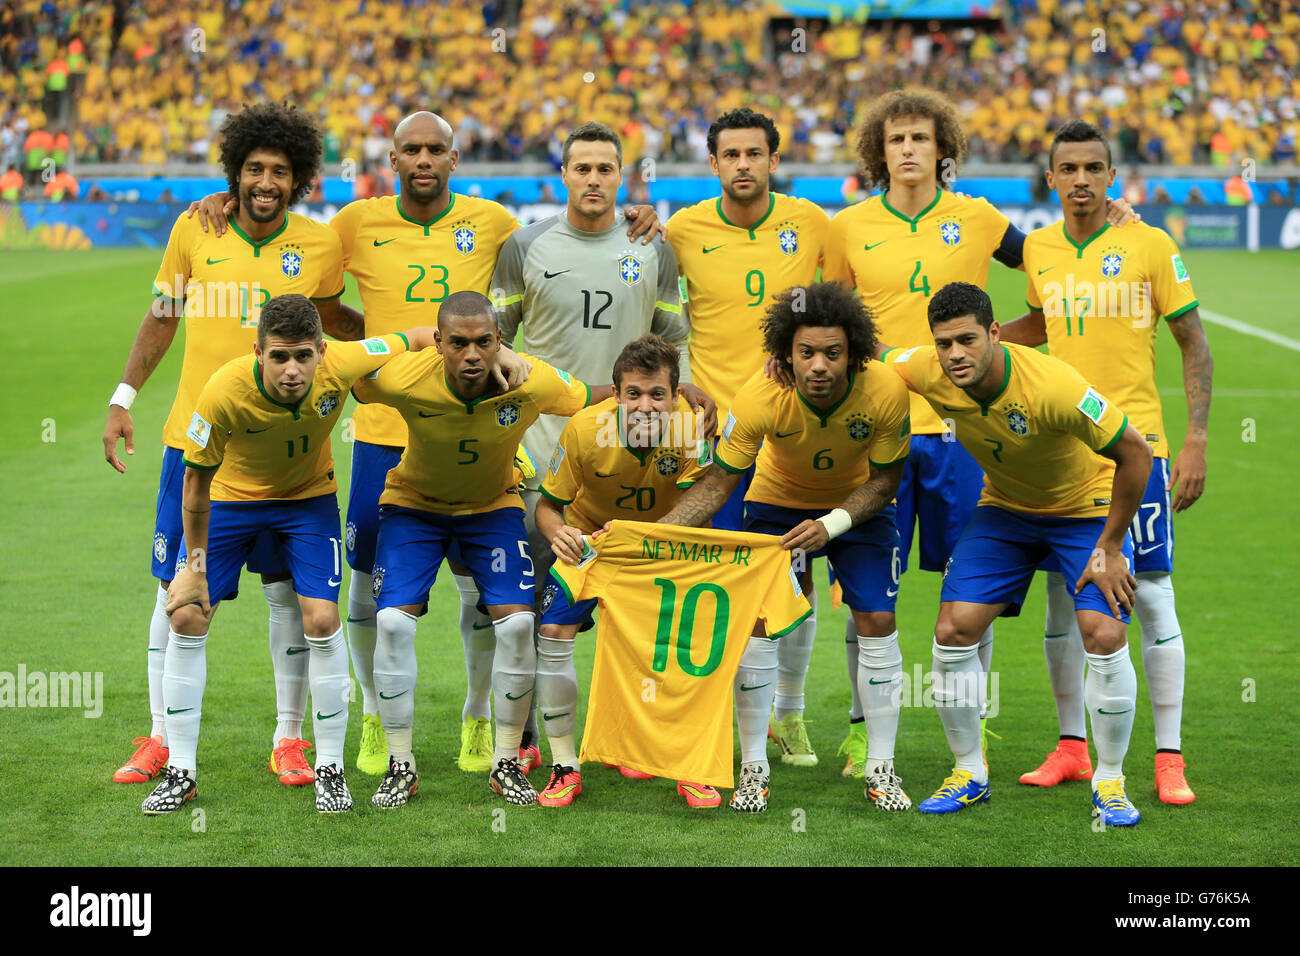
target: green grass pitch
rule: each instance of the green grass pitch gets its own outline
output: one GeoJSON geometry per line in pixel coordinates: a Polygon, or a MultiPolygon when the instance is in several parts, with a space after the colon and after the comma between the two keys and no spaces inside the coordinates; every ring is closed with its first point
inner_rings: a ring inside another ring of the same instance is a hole
{"type": "MultiPolygon", "coordinates": [[[[1021,617],[998,622],[995,658],[1000,694],[991,753],[992,801],[953,817],[880,813],[863,800],[861,783],[842,778],[835,753],[847,721],[843,610],[832,612],[822,586],[819,634],[808,685],[807,718],[822,763],[814,769],[786,768],[775,759],[770,812],[756,817],[687,809],[667,781],[633,782],[589,764],[582,797],[571,809],[505,808],[480,777],[454,768],[464,678],[451,581],[440,579],[419,632],[420,677],[416,745],[422,776],[420,794],[404,811],[380,812],[368,803],[378,779],[348,769],[357,809],[339,819],[315,814],[310,789],[283,788],[266,768],[275,714],[263,601],[255,578],[245,578],[243,597],[220,608],[209,645],[199,800],[171,818],[143,818],[138,808],[149,787],[113,784],[110,776],[148,727],[144,633],[155,590],[148,569],[163,422],[179,373],[180,338],[135,405],[137,449],[123,477],[104,464],[100,440],[108,400],[145,307],[158,252],[102,250],[90,252],[10,252],[0,258],[0,291],[9,339],[8,412],[0,418],[0,672],[102,672],[104,713],[95,720],[68,708],[0,710],[0,863],[69,865],[482,864],[1232,865],[1293,863],[1300,854],[1289,769],[1300,670],[1292,640],[1296,571],[1294,485],[1300,437],[1296,352],[1220,326],[1208,326],[1217,366],[1208,488],[1201,502],[1176,520],[1178,607],[1188,651],[1184,744],[1197,803],[1180,809],[1161,805],[1152,791],[1154,743],[1144,682],[1127,767],[1129,793],[1145,816],[1134,831],[1093,831],[1087,787],[1077,784],[1041,792],[1015,782],[1054,745],[1056,725],[1041,649],[1044,599],[1038,582],[1021,617]]],[[[1190,252],[1185,257],[1203,307],[1293,337],[1295,253],[1190,252]]],[[[908,707],[902,715],[896,765],[914,801],[927,797],[949,771],[950,755],[934,710],[908,707]]],[[[928,667],[939,577],[914,571],[904,577],[898,612],[906,669],[928,667]]],[[[1177,347],[1163,330],[1157,347],[1169,432],[1181,442],[1185,418],[1177,347]]],[[[1022,312],[1024,278],[994,265],[989,289],[1003,318],[1022,312]]],[[[584,701],[594,648],[590,635],[577,646],[584,701]]],[[[335,435],[335,452],[344,503],[351,449],[335,435]]],[[[362,713],[353,704],[348,748],[354,755],[362,713]]]]}

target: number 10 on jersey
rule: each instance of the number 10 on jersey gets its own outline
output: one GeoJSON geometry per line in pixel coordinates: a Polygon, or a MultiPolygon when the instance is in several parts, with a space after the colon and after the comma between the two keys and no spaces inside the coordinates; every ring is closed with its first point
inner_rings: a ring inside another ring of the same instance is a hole
{"type": "Polygon", "coordinates": [[[720,666],[724,652],[729,619],[729,598],[726,590],[716,584],[704,582],[693,585],[683,596],[678,619],[677,584],[669,579],[655,577],[654,582],[662,591],[656,633],[652,670],[656,672],[666,672],[669,661],[670,646],[675,642],[677,663],[683,672],[694,677],[707,677],[720,666]],[[702,665],[695,664],[692,658],[692,634],[700,598],[707,593],[713,596],[713,622],[708,657],[702,665]],[[675,618],[677,619],[676,640],[673,639],[675,618]]]}

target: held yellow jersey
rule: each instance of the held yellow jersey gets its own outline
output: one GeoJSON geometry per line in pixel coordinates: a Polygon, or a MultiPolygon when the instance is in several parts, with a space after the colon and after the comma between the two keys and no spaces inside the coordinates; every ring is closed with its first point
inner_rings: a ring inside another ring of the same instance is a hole
{"type": "Polygon", "coordinates": [[[565,426],[539,491],[565,508],[567,523],[589,534],[613,519],[656,521],[676,504],[682,492],[699,479],[712,461],[712,442],[698,436],[696,417],[689,403],[680,396],[670,413],[662,440],[652,449],[636,449],[625,444],[622,408],[613,396],[574,415],[565,426]]]}
{"type": "Polygon", "coordinates": [[[825,413],[809,404],[797,388],[784,389],[758,371],[742,388],[722,429],[715,460],[727,471],[742,472],[757,460],[757,470],[745,499],[804,510],[839,507],[850,494],[867,481],[872,463],[881,469],[906,459],[910,449],[909,400],[906,387],[878,361],[869,361],[864,370],[853,375],[847,392],[839,403],[825,413]]]}
{"type": "MultiPolygon", "coordinates": [[[[1019,242],[1008,238],[1009,219],[984,199],[964,198],[938,188],[935,200],[914,218],[905,217],[890,206],[882,194],[842,210],[830,222],[822,280],[840,282],[856,287],[875,317],[879,340],[895,348],[933,344],[926,316],[930,297],[945,285],[959,280],[985,287],[992,256],[1014,267],[1020,264],[1019,242]]],[[[912,398],[912,433],[937,434],[944,430],[942,422],[921,398],[912,398]]]]}
{"type": "MultiPolygon", "coordinates": [[[[342,242],[345,268],[358,282],[368,335],[384,334],[420,325],[436,325],[438,305],[454,291],[477,291],[489,296],[491,279],[501,245],[520,226],[515,216],[495,201],[453,193],[445,211],[427,222],[409,217],[402,208],[400,197],[383,197],[355,201],[343,207],[329,223],[342,242]]],[[[396,411],[384,405],[359,406],[354,416],[355,439],[379,445],[404,446],[407,440],[406,425],[396,411]]]]}
{"type": "Polygon", "coordinates": [[[206,382],[222,365],[252,351],[260,309],[274,296],[295,292],[320,301],[338,297],[343,292],[342,253],[337,236],[327,227],[295,213],[288,213],[281,229],[261,241],[253,241],[230,219],[228,231],[220,237],[202,231],[197,217],[178,216],[152,287],[157,309],[172,309],[171,315],[184,315],[185,341],[180,383],[163,432],[164,445],[184,449],[187,429],[199,395],[206,382]]]}
{"type": "Polygon", "coordinates": [[[1028,285],[1027,305],[1043,312],[1050,353],[1078,369],[1085,378],[1122,407],[1139,433],[1152,445],[1155,457],[1169,458],[1169,447],[1155,380],[1155,343],[1159,318],[1175,319],[1198,304],[1176,244],[1163,230],[1139,222],[1117,230],[1106,225],[1081,245],[1072,241],[1061,222],[1034,231],[1027,237],[1024,249],[1028,285]]]}
{"type": "Polygon", "coordinates": [[[934,346],[890,350],[881,358],[918,394],[922,395],[940,415],[953,422],[953,433],[986,473],[980,503],[1026,514],[1060,517],[1092,517],[1109,512],[1115,464],[1096,453],[1114,446],[1129,423],[1125,414],[1065,362],[1031,348],[1002,343],[1007,371],[1000,391],[986,403],[978,402],[946,377],[934,346]]]}
{"type": "Polygon", "coordinates": [[[352,393],[362,403],[381,402],[398,410],[408,427],[408,442],[399,464],[389,472],[380,503],[451,515],[477,514],[507,507],[524,507],[517,489],[522,476],[515,465],[515,453],[523,434],[541,413],[570,416],[587,406],[591,392],[586,384],[530,356],[533,372],[523,385],[504,393],[495,393],[467,402],[454,393],[447,381],[442,357],[433,350],[421,350],[388,365],[376,375],[358,381],[352,393]]]}
{"type": "Polygon", "coordinates": [[[615,520],[609,533],[594,539],[595,557],[575,567],[557,561],[551,572],[572,603],[597,597],[600,606],[599,631],[580,759],[627,766],[668,779],[684,779],[716,786],[733,786],[733,681],[756,620],[762,619],[772,639],[787,633],[812,613],[791,567],[790,555],[774,536],[615,520]]]}
{"type": "Polygon", "coordinates": [[[737,390],[764,362],[760,321],[774,297],[792,286],[811,284],[822,261],[823,249],[830,221],[824,210],[808,200],[772,193],[768,213],[750,229],[731,224],[723,213],[721,196],[677,211],[668,221],[667,232],[685,280],[691,335],[689,347],[692,381],[717,402],[719,419],[724,421],[737,390]]]}
{"type": "Polygon", "coordinates": [[[251,353],[223,365],[203,388],[187,430],[184,461],[187,466],[217,471],[210,491],[212,500],[239,501],[309,498],[336,492],[330,435],[353,383],[409,348],[406,337],[400,333],[356,342],[329,342],[308,390],[298,402],[289,406],[272,398],[264,388],[261,365],[251,353]]]}

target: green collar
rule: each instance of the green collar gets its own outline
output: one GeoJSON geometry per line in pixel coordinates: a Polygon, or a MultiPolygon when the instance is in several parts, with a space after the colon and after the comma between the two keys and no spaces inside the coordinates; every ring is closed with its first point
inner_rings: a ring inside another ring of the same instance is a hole
{"type": "Polygon", "coordinates": [[[829,419],[844,403],[852,393],[855,379],[854,373],[850,372],[845,393],[830,409],[824,412],[809,402],[796,385],[795,392],[809,411],[819,418],[822,428],[826,427],[829,419]]]}
{"type": "Polygon", "coordinates": [[[1064,219],[1062,222],[1062,232],[1066,239],[1077,251],[1076,259],[1081,259],[1084,251],[1089,244],[1103,234],[1110,226],[1109,222],[1104,223],[1099,229],[1080,244],[1076,242],[1069,234],[1065,227],[1064,219]]]}
{"type": "Polygon", "coordinates": [[[980,406],[982,417],[987,417],[989,409],[994,402],[998,400],[1008,387],[1012,369],[1011,355],[1007,347],[1004,343],[1002,347],[1004,356],[1004,378],[999,388],[987,401],[981,401],[970,394],[968,390],[962,389],[980,406]]]}
{"type": "Polygon", "coordinates": [[[915,217],[909,218],[890,205],[887,198],[887,191],[881,195],[882,204],[891,213],[900,219],[909,224],[913,233],[917,232],[917,223],[938,204],[942,196],[942,189],[936,186],[936,193],[933,201],[922,210],[915,217]]]}
{"type": "MultiPolygon", "coordinates": [[[[452,398],[464,406],[467,414],[473,414],[476,406],[489,399],[499,397],[504,393],[489,391],[477,398],[467,401],[455,390],[448,375],[444,364],[444,382],[452,398]]],[[[490,368],[487,373],[491,375],[490,368]]]]}
{"type": "Polygon", "coordinates": [[[723,223],[734,228],[744,229],[748,231],[750,239],[756,239],[756,231],[769,217],[774,209],[776,197],[775,193],[769,192],[769,204],[768,208],[761,218],[751,227],[741,227],[728,220],[723,211],[721,195],[716,201],[716,212],[723,223]]]}
{"type": "Polygon", "coordinates": [[[306,400],[314,386],[314,378],[301,399],[295,404],[283,403],[270,396],[263,384],[261,373],[260,362],[255,358],[253,370],[255,382],[259,391],[267,401],[276,406],[292,412],[294,420],[299,420],[301,406],[306,400]]]}
{"type": "Polygon", "coordinates": [[[236,222],[234,216],[226,216],[232,231],[252,247],[255,259],[260,257],[260,249],[284,232],[288,224],[288,213],[286,212],[281,226],[262,240],[254,240],[245,233],[236,222]]]}
{"type": "Polygon", "coordinates": [[[447,205],[443,211],[427,221],[422,221],[409,216],[403,208],[400,195],[396,201],[396,207],[400,216],[407,221],[419,226],[423,227],[425,235],[429,235],[431,227],[450,213],[454,207],[457,195],[453,192],[447,205]]]}

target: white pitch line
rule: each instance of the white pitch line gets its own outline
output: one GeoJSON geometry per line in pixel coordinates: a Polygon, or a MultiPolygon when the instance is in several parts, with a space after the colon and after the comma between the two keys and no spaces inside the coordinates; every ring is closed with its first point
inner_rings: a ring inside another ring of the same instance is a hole
{"type": "Polygon", "coordinates": [[[1199,314],[1205,320],[1232,329],[1239,332],[1261,338],[1300,353],[1300,341],[1279,334],[1270,330],[1258,327],[1200,307],[1199,314]]]}

